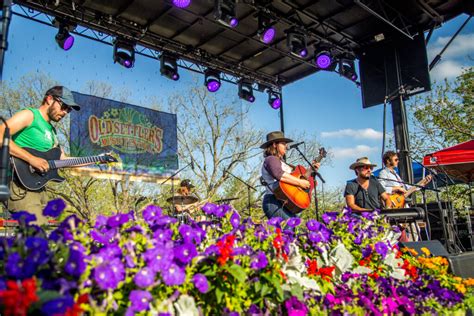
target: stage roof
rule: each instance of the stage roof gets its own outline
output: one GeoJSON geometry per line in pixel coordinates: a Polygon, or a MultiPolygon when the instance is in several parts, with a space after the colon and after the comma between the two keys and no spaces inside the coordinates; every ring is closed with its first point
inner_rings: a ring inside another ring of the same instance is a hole
{"type": "MultiPolygon", "coordinates": [[[[357,57],[362,48],[373,43],[383,35],[384,41],[396,38],[411,38],[420,31],[426,31],[468,10],[468,0],[405,0],[401,1],[365,0],[293,0],[261,1],[243,0],[236,3],[236,14],[240,24],[232,29],[217,22],[213,17],[214,0],[193,0],[189,7],[182,9],[173,6],[170,1],[144,0],[16,0],[15,4],[28,9],[19,14],[35,20],[35,11],[64,19],[107,36],[123,36],[152,51],[151,57],[164,51],[172,53],[183,61],[199,65],[196,69],[184,67],[202,73],[204,67],[213,67],[235,78],[248,78],[260,84],[278,88],[308,76],[318,71],[313,61],[314,47],[322,43],[331,44],[338,55],[357,57]],[[296,27],[306,35],[309,53],[305,60],[290,54],[286,41],[287,31],[296,27]],[[258,26],[257,15],[260,11],[271,18],[278,34],[272,44],[265,44],[259,40],[257,32],[258,26]]],[[[145,50],[138,50],[139,54],[146,54],[145,50]]],[[[102,40],[99,34],[95,39],[102,40]]]]}

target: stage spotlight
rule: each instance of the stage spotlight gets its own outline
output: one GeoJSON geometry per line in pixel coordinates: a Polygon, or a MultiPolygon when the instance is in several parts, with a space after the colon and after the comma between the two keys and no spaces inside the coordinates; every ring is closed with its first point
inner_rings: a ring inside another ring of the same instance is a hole
{"type": "Polygon", "coordinates": [[[355,68],[354,61],[353,59],[341,58],[339,61],[339,73],[343,76],[355,82],[358,78],[355,68]]]}
{"type": "Polygon", "coordinates": [[[161,75],[163,75],[168,78],[175,81],[179,80],[180,77],[178,73],[177,59],[165,53],[162,53],[160,57],[160,71],[161,75]]]}
{"type": "Polygon", "coordinates": [[[220,23],[224,25],[229,27],[234,28],[238,25],[238,19],[236,18],[236,14],[235,10],[236,2],[235,0],[215,0],[214,18],[220,23]]]}
{"type": "Polygon", "coordinates": [[[315,53],[314,62],[319,69],[324,70],[334,70],[336,64],[334,61],[334,57],[329,48],[324,47],[320,47],[315,49],[315,53]]]}
{"type": "Polygon", "coordinates": [[[116,38],[114,41],[114,51],[113,53],[114,63],[118,63],[126,68],[131,68],[134,66],[135,56],[135,45],[129,41],[121,38],[116,38]]]}
{"type": "Polygon", "coordinates": [[[172,0],[173,5],[176,7],[181,8],[185,8],[189,6],[191,2],[191,0],[172,0]]]}
{"type": "Polygon", "coordinates": [[[276,92],[270,89],[268,92],[268,102],[270,106],[274,109],[279,109],[282,105],[281,93],[276,92]]]}
{"type": "Polygon", "coordinates": [[[214,92],[218,91],[221,85],[220,74],[220,72],[216,70],[209,68],[205,71],[205,87],[206,85],[208,91],[210,92],[214,92]]]}
{"type": "Polygon", "coordinates": [[[308,51],[306,43],[306,36],[301,32],[293,29],[288,32],[287,39],[287,45],[290,50],[291,54],[292,54],[298,57],[303,58],[307,57],[308,53],[308,51]]]}
{"type": "Polygon", "coordinates": [[[238,97],[252,103],[256,100],[253,94],[253,90],[252,83],[249,81],[242,79],[241,79],[238,84],[238,97]]]}
{"type": "Polygon", "coordinates": [[[74,38],[70,33],[70,31],[72,31],[76,28],[75,24],[68,23],[61,19],[56,18],[51,22],[54,26],[58,27],[58,32],[55,37],[55,40],[60,48],[66,51],[73,47],[74,42],[74,38]]]}
{"type": "Polygon", "coordinates": [[[271,24],[272,22],[270,18],[263,13],[259,13],[258,18],[258,35],[261,41],[266,44],[270,44],[274,39],[276,34],[276,30],[271,24]]]}

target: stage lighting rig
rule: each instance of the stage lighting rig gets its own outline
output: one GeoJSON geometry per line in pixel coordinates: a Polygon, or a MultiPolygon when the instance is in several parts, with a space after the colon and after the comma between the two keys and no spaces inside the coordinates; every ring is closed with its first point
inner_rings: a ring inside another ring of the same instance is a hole
{"type": "Polygon", "coordinates": [[[339,61],[339,65],[338,72],[343,76],[350,80],[355,82],[358,78],[355,68],[355,64],[353,59],[345,58],[341,58],[339,61]]]}
{"type": "Polygon", "coordinates": [[[302,58],[306,58],[308,54],[307,43],[305,34],[301,31],[294,28],[291,28],[287,33],[287,45],[291,53],[292,54],[298,57],[302,58]]]}
{"type": "Polygon", "coordinates": [[[214,92],[218,91],[221,85],[220,72],[216,70],[209,68],[204,72],[205,76],[205,80],[204,83],[207,88],[208,92],[214,92]]]}
{"type": "Polygon", "coordinates": [[[274,39],[276,34],[276,30],[272,25],[272,21],[270,17],[266,14],[262,12],[261,11],[258,15],[258,31],[257,31],[260,41],[261,41],[266,44],[270,44],[274,39]]]}
{"type": "Polygon", "coordinates": [[[113,43],[115,45],[113,46],[114,50],[113,53],[114,63],[118,63],[126,68],[131,68],[134,66],[135,58],[135,44],[130,41],[126,40],[122,38],[116,38],[113,43]]]}
{"type": "Polygon", "coordinates": [[[282,101],[281,94],[280,92],[276,92],[271,89],[269,89],[268,92],[268,103],[274,110],[279,109],[282,105],[282,101]]]}
{"type": "Polygon", "coordinates": [[[218,22],[224,25],[229,27],[234,28],[238,25],[238,20],[236,16],[236,9],[235,11],[236,1],[234,0],[215,0],[214,17],[218,22]]]}
{"type": "Polygon", "coordinates": [[[73,47],[74,41],[74,37],[69,33],[71,32],[75,29],[77,25],[58,18],[56,18],[51,22],[54,26],[58,27],[58,32],[55,37],[55,40],[60,48],[66,51],[73,47]]]}
{"type": "Polygon", "coordinates": [[[160,71],[161,75],[163,75],[168,78],[175,81],[179,80],[180,77],[178,73],[177,59],[174,57],[170,55],[163,52],[160,57],[160,71]]]}
{"type": "Polygon", "coordinates": [[[238,83],[238,97],[252,103],[255,101],[255,96],[254,98],[253,91],[252,82],[249,81],[244,79],[241,79],[238,83]]]}

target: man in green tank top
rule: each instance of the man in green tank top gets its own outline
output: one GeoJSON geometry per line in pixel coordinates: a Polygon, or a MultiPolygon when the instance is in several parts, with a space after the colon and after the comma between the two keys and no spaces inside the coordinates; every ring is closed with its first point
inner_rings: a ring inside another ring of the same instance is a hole
{"type": "MultiPolygon", "coordinates": [[[[58,122],[73,110],[80,110],[80,106],[76,103],[70,90],[62,86],[54,86],[45,93],[42,103],[39,108],[34,108],[30,107],[20,111],[11,117],[7,122],[12,138],[10,144],[10,154],[27,162],[35,169],[41,172],[46,172],[49,168],[48,162],[44,159],[33,155],[22,147],[28,147],[44,152],[58,146],[57,133],[51,122],[58,122]]],[[[8,202],[8,209],[13,212],[23,210],[25,210],[36,215],[37,219],[36,224],[40,225],[48,223],[48,219],[41,213],[47,201],[46,190],[32,191],[28,190],[15,181],[11,181],[10,186],[10,198],[8,202]]],[[[0,136],[4,133],[4,125],[0,125],[0,136]]],[[[63,152],[61,159],[66,158],[63,152]]]]}

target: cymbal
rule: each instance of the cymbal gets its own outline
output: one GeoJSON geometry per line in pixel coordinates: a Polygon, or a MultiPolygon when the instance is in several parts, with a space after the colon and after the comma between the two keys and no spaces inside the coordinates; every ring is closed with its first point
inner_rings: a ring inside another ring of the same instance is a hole
{"type": "Polygon", "coordinates": [[[215,203],[225,203],[235,200],[239,199],[239,197],[228,197],[230,198],[225,198],[215,201],[215,203]]]}
{"type": "Polygon", "coordinates": [[[197,197],[189,195],[189,196],[180,195],[176,195],[167,199],[166,201],[170,203],[173,203],[173,199],[175,204],[181,204],[183,205],[192,204],[199,201],[199,200],[197,197]]]}

